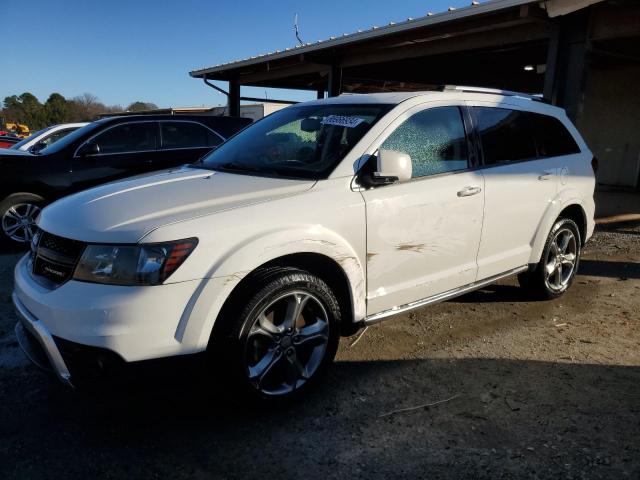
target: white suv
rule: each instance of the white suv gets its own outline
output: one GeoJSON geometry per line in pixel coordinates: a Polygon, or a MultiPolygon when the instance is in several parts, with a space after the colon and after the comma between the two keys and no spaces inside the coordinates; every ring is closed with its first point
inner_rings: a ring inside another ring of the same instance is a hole
{"type": "Polygon", "coordinates": [[[35,362],[48,364],[68,384],[97,367],[207,351],[211,364],[242,387],[262,398],[286,398],[304,391],[317,381],[336,355],[339,337],[401,312],[451,298],[516,273],[523,287],[540,297],[553,298],[565,292],[575,276],[582,247],[594,229],[594,175],[591,152],[562,110],[522,94],[450,86],[439,91],[345,96],[299,104],[277,112],[245,129],[196,164],[107,184],[62,199],[43,210],[32,249],[16,266],[14,300],[20,319],[16,329],[22,347],[35,362]]]}

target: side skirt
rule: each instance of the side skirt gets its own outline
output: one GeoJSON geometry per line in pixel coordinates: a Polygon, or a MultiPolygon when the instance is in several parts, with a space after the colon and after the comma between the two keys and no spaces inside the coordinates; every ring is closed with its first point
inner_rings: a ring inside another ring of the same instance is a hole
{"type": "Polygon", "coordinates": [[[493,283],[497,281],[517,274],[528,270],[529,266],[525,265],[491,277],[463,286],[444,292],[413,302],[386,310],[367,317],[361,322],[362,326],[368,326],[383,321],[389,317],[428,305],[442,302],[462,295],[493,283]]]}

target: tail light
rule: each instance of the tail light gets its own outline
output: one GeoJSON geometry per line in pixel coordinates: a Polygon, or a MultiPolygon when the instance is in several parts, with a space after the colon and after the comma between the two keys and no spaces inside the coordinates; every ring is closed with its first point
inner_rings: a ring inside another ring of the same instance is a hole
{"type": "Polygon", "coordinates": [[[597,173],[599,165],[599,163],[598,159],[594,156],[592,159],[591,164],[594,174],[597,173]]]}

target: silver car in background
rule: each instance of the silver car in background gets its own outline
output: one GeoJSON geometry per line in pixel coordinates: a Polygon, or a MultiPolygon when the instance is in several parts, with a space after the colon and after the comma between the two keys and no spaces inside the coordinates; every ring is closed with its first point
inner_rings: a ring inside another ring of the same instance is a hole
{"type": "Polygon", "coordinates": [[[87,122],[80,122],[78,123],[68,123],[49,126],[34,133],[28,137],[10,147],[11,150],[19,150],[32,153],[36,153],[42,149],[47,147],[68,134],[88,124],[87,122]]]}

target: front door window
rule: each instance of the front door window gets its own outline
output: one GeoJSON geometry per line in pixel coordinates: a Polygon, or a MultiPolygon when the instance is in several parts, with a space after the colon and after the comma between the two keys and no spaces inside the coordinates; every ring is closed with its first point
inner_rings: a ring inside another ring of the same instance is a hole
{"type": "Polygon", "coordinates": [[[467,143],[460,109],[456,107],[440,107],[421,111],[412,116],[398,127],[384,142],[379,148],[398,151],[409,154],[412,160],[413,178],[459,170],[466,169],[468,165],[467,143]]]}

